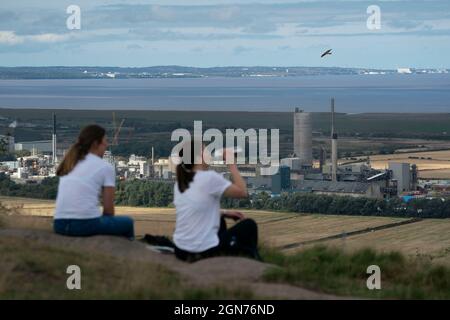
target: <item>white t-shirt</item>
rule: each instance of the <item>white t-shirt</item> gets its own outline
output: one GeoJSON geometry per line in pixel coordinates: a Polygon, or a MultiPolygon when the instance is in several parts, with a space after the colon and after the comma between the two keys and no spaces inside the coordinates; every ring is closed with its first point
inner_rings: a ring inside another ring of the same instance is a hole
{"type": "Polygon", "coordinates": [[[112,165],[111,165],[96,155],[89,153],[83,160],[79,161],[70,173],[60,178],[57,195],[56,205],[54,219],[88,219],[100,217],[102,213],[99,207],[99,198],[103,187],[115,187],[115,171],[112,165]]]}
{"type": "Polygon", "coordinates": [[[220,227],[220,199],[224,191],[231,185],[230,181],[226,179],[220,174],[212,170],[207,171],[197,171],[189,185],[188,189],[181,193],[176,182],[174,188],[174,202],[176,209],[176,224],[174,236],[174,242],[177,247],[183,250],[195,253],[204,251],[219,245],[218,231],[220,227]]]}

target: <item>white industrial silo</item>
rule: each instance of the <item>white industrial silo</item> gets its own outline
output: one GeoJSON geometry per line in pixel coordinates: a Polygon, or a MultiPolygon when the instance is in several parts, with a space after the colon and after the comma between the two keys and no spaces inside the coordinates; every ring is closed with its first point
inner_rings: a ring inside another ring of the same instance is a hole
{"type": "Polygon", "coordinates": [[[303,166],[312,166],[313,161],[312,152],[312,119],[311,114],[303,111],[296,108],[294,115],[294,151],[295,155],[299,158],[303,166]]]}

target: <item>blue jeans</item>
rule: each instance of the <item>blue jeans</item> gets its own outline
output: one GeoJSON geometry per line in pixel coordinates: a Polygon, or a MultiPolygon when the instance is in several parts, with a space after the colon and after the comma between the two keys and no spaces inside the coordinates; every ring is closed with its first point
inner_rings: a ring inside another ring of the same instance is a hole
{"type": "Polygon", "coordinates": [[[63,235],[81,237],[99,235],[109,235],[122,236],[130,239],[134,239],[134,222],[132,218],[125,216],[112,216],[104,215],[100,217],[92,219],[54,219],[54,232],[63,235]]]}

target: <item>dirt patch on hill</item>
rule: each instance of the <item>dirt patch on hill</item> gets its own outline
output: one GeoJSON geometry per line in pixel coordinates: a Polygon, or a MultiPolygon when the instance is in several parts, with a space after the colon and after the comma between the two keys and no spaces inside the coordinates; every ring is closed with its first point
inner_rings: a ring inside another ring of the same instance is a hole
{"type": "Polygon", "coordinates": [[[237,257],[217,257],[203,260],[190,264],[179,261],[172,254],[163,254],[150,250],[147,245],[138,241],[130,241],[117,237],[99,236],[84,238],[78,238],[61,236],[45,230],[15,229],[1,229],[0,237],[18,238],[30,242],[39,243],[51,247],[62,248],[82,252],[96,253],[125,259],[132,263],[136,261],[144,262],[155,265],[161,265],[179,274],[186,281],[194,287],[202,287],[206,288],[220,286],[228,289],[241,288],[251,290],[256,297],[282,299],[340,299],[340,297],[316,292],[290,285],[266,283],[261,279],[265,271],[274,266],[245,258],[237,257]]]}

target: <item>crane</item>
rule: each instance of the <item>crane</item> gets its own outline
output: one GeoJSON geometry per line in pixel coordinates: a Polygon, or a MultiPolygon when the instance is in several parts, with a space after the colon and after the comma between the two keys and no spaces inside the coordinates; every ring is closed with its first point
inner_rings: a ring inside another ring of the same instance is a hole
{"type": "Polygon", "coordinates": [[[125,119],[122,119],[118,127],[117,128],[116,121],[116,117],[115,112],[112,112],[112,116],[113,130],[111,146],[117,146],[118,144],[119,135],[125,121],[125,119]]]}

